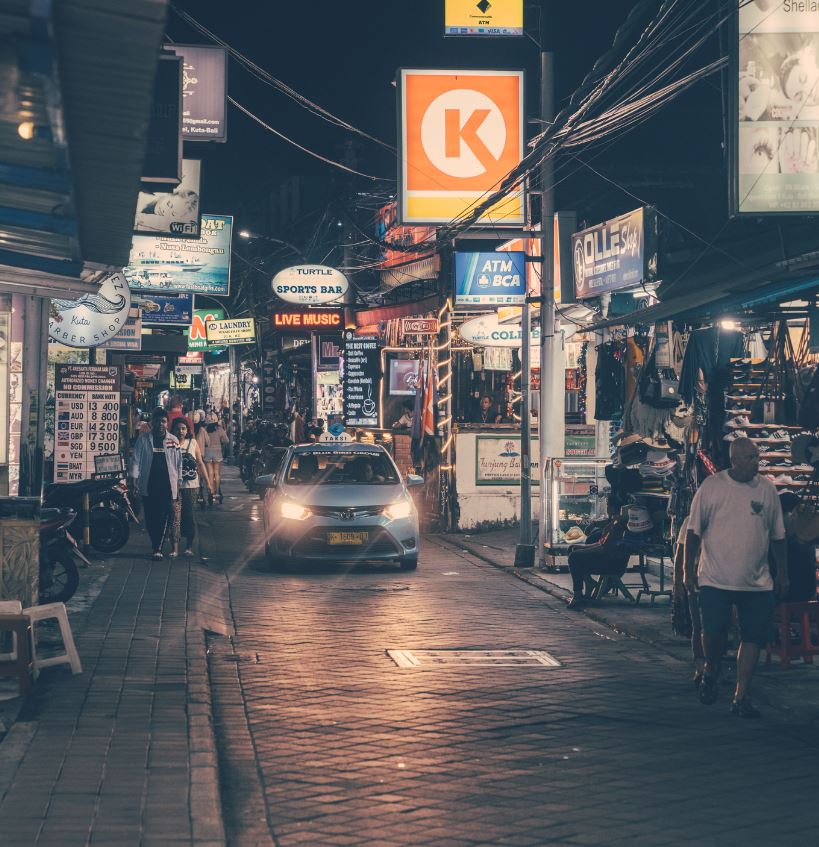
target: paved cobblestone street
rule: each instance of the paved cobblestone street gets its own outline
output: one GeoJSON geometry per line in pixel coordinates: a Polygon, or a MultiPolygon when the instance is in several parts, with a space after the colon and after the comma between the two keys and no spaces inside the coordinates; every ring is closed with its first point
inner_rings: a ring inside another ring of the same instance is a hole
{"type": "Polygon", "coordinates": [[[767,709],[761,722],[744,722],[728,714],[728,690],[711,709],[698,704],[687,664],[585,616],[571,613],[553,597],[433,538],[428,539],[416,574],[378,567],[291,574],[269,574],[262,557],[258,501],[240,493],[213,517],[211,570],[224,563],[225,580],[219,599],[236,636],[208,635],[209,659],[228,839],[232,844],[327,845],[529,845],[554,844],[647,845],[771,845],[812,838],[816,741],[812,732],[778,709],[767,709]],[[561,667],[397,667],[386,650],[524,649],[548,651],[561,667]]]}

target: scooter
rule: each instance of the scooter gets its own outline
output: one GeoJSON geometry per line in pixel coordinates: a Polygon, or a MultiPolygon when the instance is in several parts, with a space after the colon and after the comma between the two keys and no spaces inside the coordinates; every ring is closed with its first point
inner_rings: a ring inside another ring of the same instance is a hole
{"type": "Polygon", "coordinates": [[[39,604],[68,601],[76,591],[79,581],[79,574],[76,558],[87,566],[91,563],[81,552],[77,543],[66,528],[76,519],[76,513],[71,509],[43,508],[41,512],[40,538],[39,585],[39,604]]]}

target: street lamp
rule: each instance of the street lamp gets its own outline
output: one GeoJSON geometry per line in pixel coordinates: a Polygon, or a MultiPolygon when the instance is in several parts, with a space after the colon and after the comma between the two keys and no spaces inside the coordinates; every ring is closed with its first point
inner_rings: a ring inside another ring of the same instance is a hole
{"type": "Polygon", "coordinates": [[[266,241],[282,245],[288,248],[298,256],[302,262],[307,262],[307,258],[301,250],[290,242],[271,236],[258,234],[242,228],[238,233],[239,237],[245,240],[259,240],[266,241]]]}

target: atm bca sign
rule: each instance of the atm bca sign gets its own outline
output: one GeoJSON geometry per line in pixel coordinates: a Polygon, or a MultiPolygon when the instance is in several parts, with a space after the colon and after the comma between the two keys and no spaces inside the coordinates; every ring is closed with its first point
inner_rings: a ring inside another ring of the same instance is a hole
{"type": "MultiPolygon", "coordinates": [[[[445,223],[465,213],[498,187],[501,180],[522,160],[524,139],[524,71],[458,71],[401,69],[400,73],[399,102],[401,129],[401,154],[399,159],[401,194],[401,219],[404,224],[445,223]]],[[[517,188],[484,212],[478,222],[488,224],[522,225],[524,221],[522,188],[517,188]]]]}

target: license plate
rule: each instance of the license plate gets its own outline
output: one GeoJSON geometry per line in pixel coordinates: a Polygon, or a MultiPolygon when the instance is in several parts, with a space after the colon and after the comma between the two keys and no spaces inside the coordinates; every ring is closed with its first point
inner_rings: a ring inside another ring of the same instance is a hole
{"type": "Polygon", "coordinates": [[[329,545],[362,545],[367,542],[369,536],[369,532],[329,532],[326,537],[329,545]]]}

